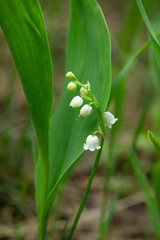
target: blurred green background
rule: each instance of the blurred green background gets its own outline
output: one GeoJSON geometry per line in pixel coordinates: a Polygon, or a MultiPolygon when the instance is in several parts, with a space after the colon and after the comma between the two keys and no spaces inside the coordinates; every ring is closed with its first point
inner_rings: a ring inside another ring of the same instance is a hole
{"type": "MultiPolygon", "coordinates": [[[[75,239],[95,239],[98,222],[101,200],[103,183],[105,162],[110,151],[116,164],[110,181],[108,202],[112,199],[113,193],[119,182],[123,179],[125,183],[121,192],[114,218],[109,229],[108,236],[108,240],[133,239],[154,239],[154,228],[147,213],[143,194],[135,176],[132,167],[129,165],[124,176],[121,173],[127,157],[128,151],[143,104],[148,85],[151,92],[147,115],[141,134],[136,145],[136,151],[139,157],[143,169],[151,184],[153,183],[153,171],[159,160],[154,148],[147,138],[147,130],[150,129],[154,132],[160,135],[160,93],[155,80],[159,75],[159,70],[155,71],[155,64],[153,60],[151,48],[148,48],[137,60],[134,65],[127,74],[120,88],[109,109],[119,120],[117,124],[113,127],[112,133],[108,132],[100,164],[81,219],[75,234],[75,239]],[[108,143],[108,139],[112,139],[114,135],[114,145],[108,143]]],[[[0,91],[0,239],[36,239],[37,229],[34,189],[33,158],[33,153],[32,144],[35,140],[35,138],[25,99],[10,51],[3,34],[0,29],[0,80],[1,84],[0,91]]],[[[99,2],[107,22],[111,36],[112,52],[112,78],[114,81],[115,76],[144,42],[148,40],[148,35],[135,1],[109,0],[102,0],[97,2],[99,2]]],[[[65,59],[65,43],[67,30],[69,10],[69,2],[62,0],[39,0],[43,11],[52,56],[54,75],[54,110],[57,105],[60,97],[63,84],[65,59]]],[[[58,237],[67,219],[74,215],[82,197],[93,162],[94,155],[87,152],[79,162],[63,190],[61,194],[61,203],[59,209],[55,233],[58,237]]],[[[160,32],[160,1],[144,0],[143,2],[148,15],[156,33],[160,32]]],[[[49,233],[53,228],[51,222],[49,225],[49,233]]]]}

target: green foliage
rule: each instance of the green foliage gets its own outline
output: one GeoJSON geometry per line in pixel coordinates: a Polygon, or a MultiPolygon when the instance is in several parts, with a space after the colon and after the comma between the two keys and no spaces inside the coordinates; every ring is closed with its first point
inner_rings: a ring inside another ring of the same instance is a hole
{"type": "Polygon", "coordinates": [[[157,205],[159,210],[159,215],[160,213],[160,193],[159,189],[160,179],[160,161],[157,161],[159,162],[155,165],[153,175],[153,186],[155,194],[156,200],[157,205]]]}
{"type": "Polygon", "coordinates": [[[53,89],[52,70],[51,59],[48,44],[44,23],[41,11],[37,0],[28,1],[22,0],[1,0],[0,5],[0,25],[2,29],[7,40],[9,46],[16,65],[26,98],[28,104],[32,119],[36,132],[39,144],[44,160],[47,161],[48,155],[48,137],[49,119],[51,115],[52,109],[53,99],[52,87],[53,89]]]}
{"type": "MultiPolygon", "coordinates": [[[[25,1],[2,0],[0,10],[0,23],[12,53],[20,78],[28,104],[32,119],[36,132],[40,149],[38,160],[35,161],[36,193],[37,208],[39,223],[39,239],[43,239],[49,214],[58,185],[66,176],[83,151],[83,144],[88,134],[96,130],[99,123],[99,118],[95,109],[93,114],[86,119],[79,118],[79,110],[69,108],[69,104],[74,95],[67,92],[66,88],[68,80],[65,81],[63,92],[60,102],[49,124],[53,104],[52,93],[53,84],[52,79],[52,69],[51,60],[44,23],[41,11],[37,0],[33,0],[29,3],[25,1]],[[49,133],[49,142],[48,139],[48,131],[49,133]]],[[[74,0],[70,1],[71,6],[70,19],[66,51],[66,71],[73,71],[76,76],[84,83],[91,82],[92,90],[98,101],[102,112],[105,110],[109,97],[111,76],[110,57],[110,39],[106,24],[100,8],[96,1],[74,0]]],[[[76,94],[79,94],[78,89],[76,94]]]]}
{"type": "Polygon", "coordinates": [[[151,142],[152,142],[156,149],[159,154],[160,154],[160,138],[156,137],[151,131],[148,131],[148,137],[151,142]]]}
{"type": "MultiPolygon", "coordinates": [[[[153,187],[156,199],[157,204],[159,211],[159,215],[160,213],[160,193],[159,189],[160,179],[160,163],[159,161],[155,164],[153,174],[153,187]]],[[[154,146],[157,151],[157,152],[160,156],[160,138],[156,137],[151,131],[148,131],[148,136],[149,140],[153,143],[154,146]]]]}
{"type": "Polygon", "coordinates": [[[156,232],[156,236],[158,240],[160,239],[160,230],[159,226],[160,220],[160,216],[157,210],[157,207],[155,203],[155,199],[152,196],[151,190],[150,187],[148,180],[141,167],[140,162],[135,153],[133,152],[135,151],[131,151],[131,155],[130,155],[132,166],[134,170],[139,183],[144,193],[144,194],[146,201],[147,206],[149,211],[150,216],[151,215],[155,228],[156,232]]]}
{"type": "MultiPolygon", "coordinates": [[[[138,13],[138,9],[135,3],[135,1],[131,1],[127,4],[130,6],[127,13],[127,18],[125,19],[124,26],[121,30],[119,34],[120,34],[119,39],[120,37],[120,42],[122,46],[122,50],[126,52],[128,55],[128,51],[132,50],[135,47],[137,39],[138,32],[140,28],[141,24],[141,17],[138,13]]],[[[152,6],[152,0],[143,0],[144,3],[147,10],[151,8],[152,6]]]]}
{"type": "MultiPolygon", "coordinates": [[[[109,103],[111,103],[111,102],[115,96],[117,93],[118,95],[118,91],[121,84],[124,79],[126,74],[129,70],[134,64],[138,57],[150,46],[151,42],[152,41],[147,41],[146,43],[141,46],[143,47],[141,47],[132,55],[124,66],[121,70],[116,76],[114,79],[113,83],[112,84],[111,92],[110,94],[109,103]]],[[[158,37],[160,34],[157,34],[158,37]]]]}
{"type": "MultiPolygon", "coordinates": [[[[80,0],[81,1],[71,0],[71,5],[70,20],[67,40],[66,53],[66,72],[71,71],[84,83],[90,82],[92,90],[100,104],[101,110],[104,111],[106,107],[110,91],[110,78],[111,73],[110,66],[110,41],[108,32],[104,18],[100,9],[96,1],[88,0],[90,1],[80,0]]],[[[94,108],[94,113],[85,119],[78,117],[79,113],[79,109],[77,110],[70,108],[69,104],[71,100],[75,95],[79,95],[79,89],[73,94],[66,91],[68,81],[66,78],[61,99],[59,104],[51,120],[50,133],[50,163],[49,186],[49,192],[44,213],[47,216],[53,200],[58,182],[60,182],[62,178],[83,152],[83,144],[87,136],[95,131],[99,123],[99,116],[94,108]]]]}
{"type": "Polygon", "coordinates": [[[160,220],[160,216],[157,210],[157,205],[155,204],[155,200],[153,196],[152,196],[150,184],[145,173],[144,172],[141,166],[140,161],[136,154],[134,150],[135,149],[138,138],[142,130],[150,102],[151,98],[151,88],[149,84],[148,86],[144,100],[141,111],[140,117],[135,130],[130,149],[128,159],[129,159],[131,163],[136,177],[143,191],[148,209],[149,214],[151,217],[154,224],[155,229],[156,233],[156,236],[158,240],[160,239],[160,230],[159,226],[160,220]]]}
{"type": "Polygon", "coordinates": [[[138,6],[143,19],[146,25],[151,41],[153,49],[154,54],[159,65],[160,67],[160,46],[159,42],[151,25],[146,13],[141,0],[136,0],[138,6]]]}
{"type": "Polygon", "coordinates": [[[33,0],[29,2],[19,0],[15,1],[11,0],[2,0],[0,4],[0,24],[6,38],[16,65],[26,98],[33,122],[38,140],[40,151],[40,155],[39,165],[42,165],[43,160],[43,171],[40,171],[41,175],[41,179],[39,179],[39,184],[41,189],[37,188],[37,183],[36,186],[37,205],[38,215],[40,215],[40,206],[42,209],[47,190],[47,182],[49,155],[49,121],[52,113],[53,95],[53,78],[51,58],[48,43],[44,22],[39,4],[37,0],[33,0]]]}
{"type": "MultiPolygon", "coordinates": [[[[159,90],[160,83],[159,81],[159,77],[157,77],[157,73],[159,76],[159,73],[158,64],[160,68],[160,45],[158,40],[151,25],[147,16],[141,0],[137,0],[137,3],[142,16],[148,30],[152,45],[155,58],[157,60],[157,64],[153,59],[154,63],[154,67],[152,63],[152,67],[156,76],[155,78],[156,82],[157,90],[159,90]]],[[[158,207],[160,210],[160,196],[159,192],[160,174],[160,164],[158,163],[155,168],[153,176],[154,185],[154,189],[158,207]]],[[[151,131],[148,131],[148,137],[155,147],[158,153],[160,154],[160,138],[156,137],[151,131]]],[[[155,219],[155,223],[154,221],[157,230],[159,229],[159,226],[156,224],[159,224],[159,219],[155,219]]],[[[157,234],[157,238],[160,239],[160,236],[156,230],[157,234]]],[[[154,212],[153,210],[152,208],[152,212],[154,212]]]]}
{"type": "Polygon", "coordinates": [[[155,90],[156,90],[159,97],[160,97],[159,92],[160,94],[160,78],[159,80],[160,73],[160,69],[159,65],[156,60],[155,56],[152,54],[151,57],[150,62],[151,60],[151,64],[150,65],[153,76],[155,86],[155,90]]]}

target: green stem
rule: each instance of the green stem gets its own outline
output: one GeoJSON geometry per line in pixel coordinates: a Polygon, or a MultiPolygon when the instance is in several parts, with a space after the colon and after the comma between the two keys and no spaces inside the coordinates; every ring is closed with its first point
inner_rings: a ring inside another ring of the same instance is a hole
{"type": "Polygon", "coordinates": [[[57,194],[57,197],[55,202],[54,211],[53,219],[52,223],[52,227],[50,235],[50,239],[53,240],[54,238],[55,231],[56,225],[56,221],[58,216],[58,212],[60,203],[61,195],[61,190],[59,190],[57,194]]]}
{"type": "Polygon", "coordinates": [[[46,232],[46,223],[44,227],[43,222],[43,221],[39,223],[38,232],[38,240],[45,240],[46,232]]]}
{"type": "Polygon", "coordinates": [[[41,160],[43,165],[42,180],[42,188],[40,208],[40,212],[38,216],[38,240],[43,240],[45,239],[47,223],[45,221],[43,216],[44,204],[46,200],[48,191],[48,184],[49,168],[49,164],[48,157],[44,158],[44,156],[43,155],[43,160],[41,159],[39,159],[40,162],[41,160]],[[45,163],[44,159],[48,160],[45,163]]]}
{"type": "Polygon", "coordinates": [[[97,107],[95,108],[100,108],[99,105],[99,104],[95,96],[96,95],[93,95],[90,89],[89,89],[83,84],[74,76],[75,80],[76,80],[75,83],[81,87],[82,87],[87,91],[90,96],[92,100],[92,103],[90,104],[93,104],[97,107]]]}
{"type": "Polygon", "coordinates": [[[99,131],[95,131],[92,135],[93,136],[95,136],[97,133],[101,135],[102,136],[104,136],[104,134],[101,129],[99,131]]]}
{"type": "MultiPolygon", "coordinates": [[[[107,167],[107,164],[108,166],[107,161],[104,166],[105,167],[104,182],[103,191],[101,207],[100,214],[99,230],[98,233],[98,240],[102,240],[104,237],[105,228],[104,224],[105,225],[104,221],[106,213],[106,208],[107,200],[109,189],[109,183],[111,175],[111,169],[107,167]]],[[[110,159],[107,160],[110,161],[110,159]]]]}
{"type": "Polygon", "coordinates": [[[99,104],[95,96],[91,91],[90,89],[89,89],[76,78],[76,76],[74,76],[74,77],[76,81],[75,83],[80,86],[87,90],[87,91],[90,96],[92,100],[92,103],[91,101],[90,105],[93,104],[94,104],[97,109],[100,119],[100,123],[102,130],[103,134],[103,136],[105,131],[104,124],[103,115],[100,108],[99,104]]]}
{"type": "Polygon", "coordinates": [[[85,192],[82,199],[81,203],[76,216],[73,223],[72,227],[69,234],[67,238],[67,240],[71,240],[77,225],[79,220],[85,204],[90,188],[98,165],[102,150],[104,141],[104,139],[102,136],[101,141],[101,145],[100,143],[101,148],[98,151],[93,167],[89,178],[88,183],[86,187],[85,192]]]}

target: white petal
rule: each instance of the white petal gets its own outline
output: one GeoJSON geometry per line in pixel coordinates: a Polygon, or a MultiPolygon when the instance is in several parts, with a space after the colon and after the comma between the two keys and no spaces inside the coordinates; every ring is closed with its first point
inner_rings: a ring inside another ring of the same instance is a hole
{"type": "Polygon", "coordinates": [[[87,104],[86,104],[81,108],[80,112],[80,116],[85,117],[86,117],[90,115],[92,111],[92,107],[87,104]]]}
{"type": "Polygon", "coordinates": [[[91,151],[96,151],[94,150],[99,149],[102,147],[100,146],[99,145],[99,140],[97,136],[95,136],[89,135],[86,140],[86,145],[85,143],[83,148],[86,150],[89,149],[91,151]]]}
{"type": "Polygon", "coordinates": [[[80,90],[80,94],[83,98],[83,96],[87,96],[88,95],[88,91],[84,88],[82,86],[80,90]]]}
{"type": "Polygon", "coordinates": [[[83,99],[81,97],[77,96],[75,96],[71,101],[69,105],[70,106],[74,108],[79,107],[83,104],[83,99]]]}
{"type": "Polygon", "coordinates": [[[95,148],[89,148],[90,151],[95,151],[95,148]]]}
{"type": "Polygon", "coordinates": [[[88,148],[89,150],[88,145],[84,144],[83,148],[84,150],[88,150],[88,148]]]}
{"type": "Polygon", "coordinates": [[[117,118],[115,118],[113,114],[109,112],[104,112],[104,117],[103,115],[104,121],[105,128],[106,127],[111,128],[114,123],[119,119],[117,118]]]}

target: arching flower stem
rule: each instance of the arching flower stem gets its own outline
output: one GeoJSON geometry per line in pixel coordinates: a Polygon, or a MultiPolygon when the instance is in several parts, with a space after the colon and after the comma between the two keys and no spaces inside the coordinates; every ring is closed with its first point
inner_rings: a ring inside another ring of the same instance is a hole
{"type": "MultiPolygon", "coordinates": [[[[94,105],[95,105],[96,109],[97,107],[98,114],[100,118],[100,124],[102,131],[104,137],[105,128],[104,127],[104,122],[103,115],[100,108],[99,104],[95,96],[91,91],[91,89],[88,89],[86,85],[87,84],[82,84],[76,77],[74,74],[74,76],[75,81],[73,82],[81,87],[83,87],[88,93],[88,94],[90,97],[92,101],[89,105],[89,106],[94,105]]],[[[81,97],[87,99],[87,100],[91,100],[86,98],[88,98],[86,95],[85,97],[81,97]]],[[[101,135],[102,137],[102,134],[101,135]]]]}
{"type": "Polygon", "coordinates": [[[104,135],[100,127],[99,126],[99,131],[96,131],[91,135],[94,136],[98,133],[99,134],[103,137],[104,137],[104,135]]]}

